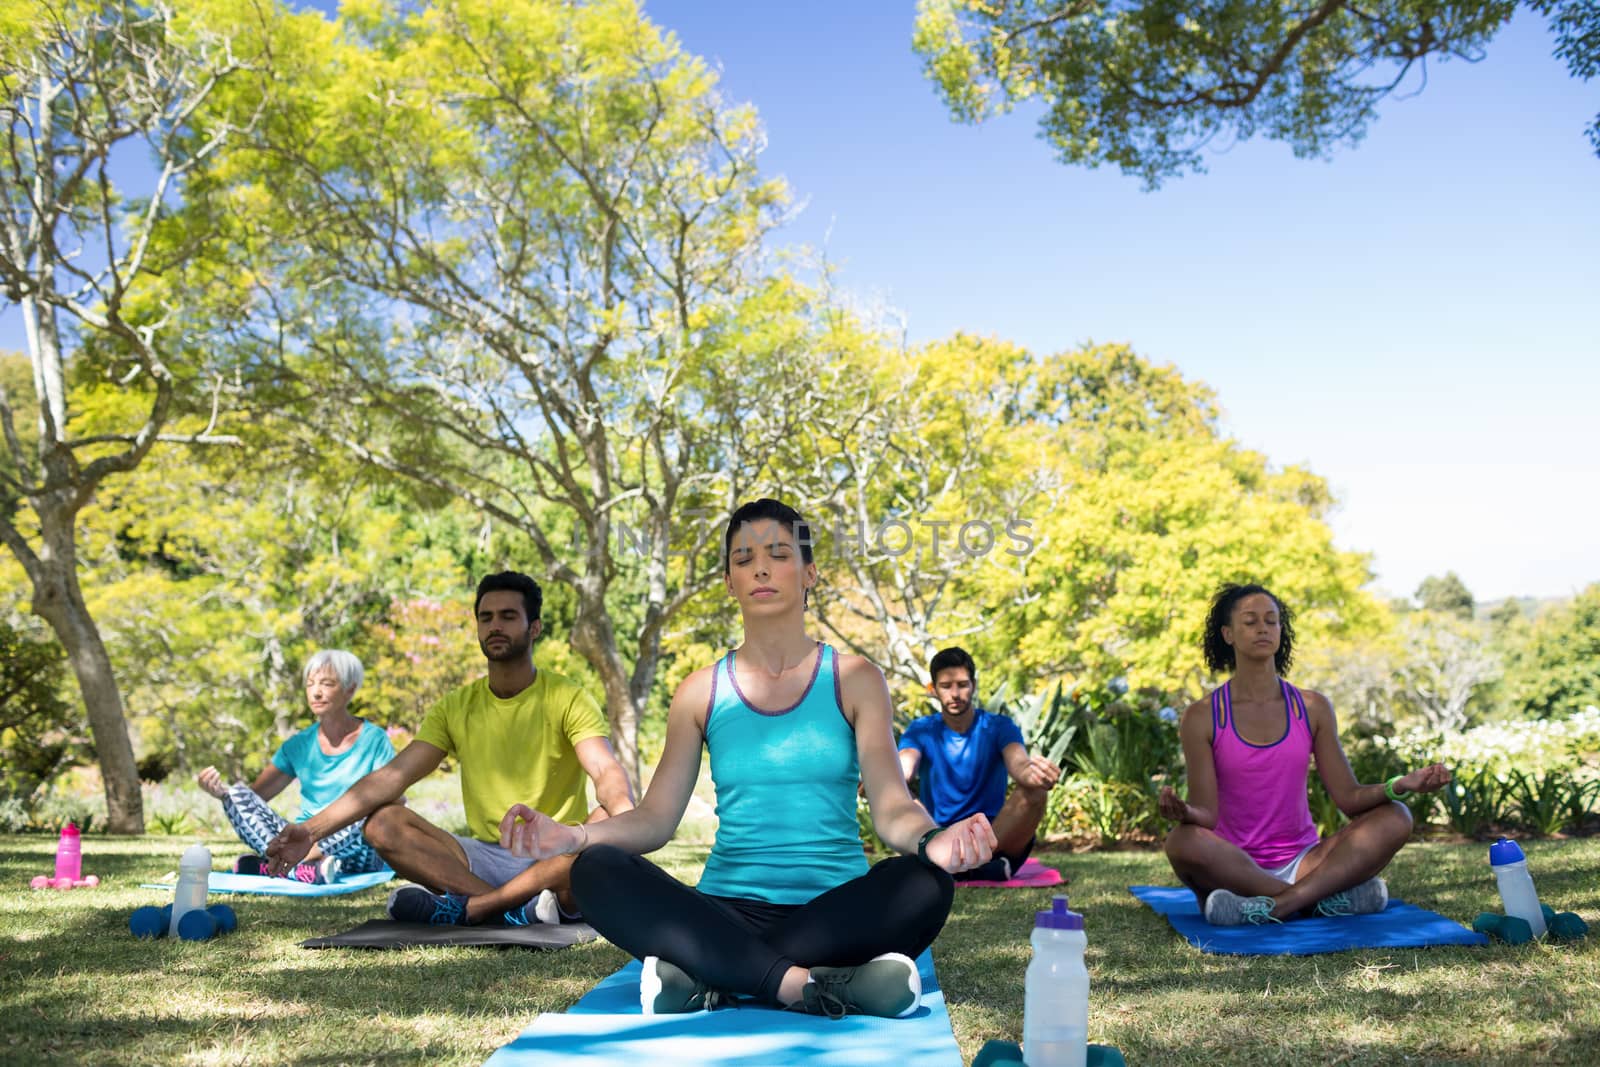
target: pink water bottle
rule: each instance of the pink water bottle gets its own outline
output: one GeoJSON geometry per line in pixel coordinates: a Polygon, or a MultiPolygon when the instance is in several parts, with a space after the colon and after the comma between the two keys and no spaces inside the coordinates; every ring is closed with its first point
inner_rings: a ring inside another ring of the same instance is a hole
{"type": "Polygon", "coordinates": [[[70,821],[60,832],[55,860],[55,879],[74,883],[81,879],[81,841],[79,829],[70,821]]]}

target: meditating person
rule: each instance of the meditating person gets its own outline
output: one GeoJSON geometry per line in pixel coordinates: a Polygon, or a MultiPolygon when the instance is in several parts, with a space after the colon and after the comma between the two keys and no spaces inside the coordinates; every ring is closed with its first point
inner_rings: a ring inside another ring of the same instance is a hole
{"type": "Polygon", "coordinates": [[[920,799],[937,823],[950,824],[980,812],[988,816],[998,844],[988,864],[955,874],[956,881],[979,880],[1007,881],[1022,865],[1034,847],[1037,828],[1045,814],[1049,791],[1060,781],[1060,768],[1042,756],[1030,755],[1019,728],[1009,716],[992,714],[975,704],[976,672],[972,656],[960,647],[939,650],[930,662],[931,691],[941,711],[913,720],[900,737],[898,757],[906,781],[918,780],[920,799]],[[1008,798],[1008,780],[1016,783],[1008,798]]]}
{"type": "Polygon", "coordinates": [[[1161,814],[1180,823],[1167,837],[1165,851],[1178,878],[1195,892],[1208,922],[1219,925],[1276,923],[1301,915],[1338,916],[1378,912],[1388,904],[1387,886],[1379,874],[1409,838],[1413,819],[1400,796],[1435,791],[1451,780],[1447,768],[1436,763],[1373,785],[1358,783],[1341,746],[1332,705],[1322,694],[1299,690],[1284,679],[1292,662],[1294,632],[1289,609],[1264,587],[1227,584],[1213,598],[1204,633],[1204,658],[1213,672],[1231,672],[1223,686],[1185,710],[1179,727],[1189,781],[1187,803],[1169,786],[1160,791],[1161,814]],[[1320,838],[1307,804],[1307,770],[1313,756],[1321,783],[1350,822],[1328,838],[1320,838]]]}
{"type": "Polygon", "coordinates": [[[293,868],[316,840],[365,817],[365,836],[392,868],[417,884],[394,891],[387,912],[396,920],[440,925],[494,922],[517,926],[576,917],[569,886],[570,857],[536,863],[513,855],[499,844],[499,816],[513,803],[530,799],[537,808],[563,820],[600,819],[632,808],[632,788],[608,741],[608,721],[593,699],[573,682],[533,666],[531,648],[542,632],[542,591],[535,579],[513,571],[487,575],[478,585],[474,606],[480,648],[488,663],[487,675],[447,695],[427,712],[412,742],[389,763],[354,783],[343,795],[303,823],[286,826],[267,847],[273,871],[293,868]],[[450,755],[459,768],[468,835],[448,833],[399,803],[405,789],[438,767],[450,755]],[[592,781],[600,807],[589,811],[585,781],[592,781]]]}
{"type": "MultiPolygon", "coordinates": [[[[304,665],[303,676],[307,702],[316,721],[281,744],[253,784],[225,785],[217,768],[208,765],[197,777],[200,787],[221,800],[224,811],[239,837],[253,851],[234,862],[235,873],[263,874],[267,845],[289,823],[267,804],[293,781],[300,781],[300,823],[310,819],[342,794],[354,782],[394,758],[395,752],[385,730],[350,713],[349,704],[365,677],[361,662],[348,651],[325,650],[315,653],[304,665]]],[[[363,835],[360,821],[338,831],[317,836],[303,860],[282,872],[295,880],[317,884],[333,882],[342,874],[364,873],[384,869],[384,861],[363,835]]]]}
{"type": "Polygon", "coordinates": [[[817,575],[808,526],[793,508],[764,498],[736,509],[724,533],[725,588],[738,604],[745,632],[742,645],[681,683],[669,707],[665,747],[648,790],[636,810],[602,822],[573,827],[519,804],[506,812],[501,839],[515,854],[537,857],[578,855],[572,869],[573,890],[588,922],[618,946],[642,960],[641,1003],[646,1015],[714,1008],[735,994],[814,1014],[904,1016],[917,1009],[921,988],[914,959],[942,929],[954,894],[951,874],[989,861],[996,841],[981,812],[946,828],[934,823],[907,790],[895,757],[889,691],[880,670],[861,657],[841,654],[806,633],[804,611],[817,575]],[[714,846],[697,887],[687,887],[641,856],[666,844],[682,817],[699,773],[702,745],[709,751],[719,820],[714,846]],[[856,817],[857,782],[863,782],[877,834],[901,855],[867,867],[856,817]]]}

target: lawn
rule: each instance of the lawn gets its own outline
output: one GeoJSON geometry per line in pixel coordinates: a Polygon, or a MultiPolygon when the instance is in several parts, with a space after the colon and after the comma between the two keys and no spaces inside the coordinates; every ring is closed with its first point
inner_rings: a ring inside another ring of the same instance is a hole
{"type": "MultiPolygon", "coordinates": [[[[22,1063],[212,1064],[479,1063],[541,1011],[560,1011],[625,958],[603,942],[551,953],[463,949],[379,953],[302,950],[296,943],[379,915],[383,891],[310,901],[231,897],[242,924],[237,932],[212,943],[137,942],[125,925],[132,908],[162,898],[136,885],[173,869],[187,839],[86,837],[84,870],[104,879],[99,890],[29,891],[28,879],[50,869],[54,840],[29,836],[0,836],[0,875],[13,890],[0,920],[0,1061],[22,1063]]],[[[1243,959],[1200,955],[1125,892],[1127,884],[1169,881],[1163,859],[1153,852],[1044,854],[1070,874],[1073,905],[1087,915],[1092,993],[1090,1039],[1120,1046],[1130,1063],[1600,1063],[1600,935],[1577,945],[1372,951],[1306,958],[1243,959]]],[[[968,1060],[991,1037],[1019,1039],[1031,912],[1049,900],[1049,891],[962,890],[935,953],[958,1039],[968,1060]]],[[[1498,903],[1484,845],[1413,844],[1389,872],[1396,895],[1463,921],[1498,903]]],[[[1600,925],[1595,899],[1600,839],[1533,842],[1528,856],[1544,901],[1600,925]]],[[[673,845],[660,857],[676,874],[693,876],[705,846],[673,845]]],[[[220,836],[208,840],[219,860],[238,848],[220,836]]]]}

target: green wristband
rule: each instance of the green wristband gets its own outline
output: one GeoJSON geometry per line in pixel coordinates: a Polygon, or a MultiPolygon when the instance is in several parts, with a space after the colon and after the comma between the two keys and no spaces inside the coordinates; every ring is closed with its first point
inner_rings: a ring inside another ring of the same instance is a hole
{"type": "Polygon", "coordinates": [[[1388,779],[1385,785],[1385,794],[1391,800],[1398,801],[1402,799],[1402,794],[1397,794],[1394,787],[1396,783],[1405,775],[1395,775],[1388,779]]]}

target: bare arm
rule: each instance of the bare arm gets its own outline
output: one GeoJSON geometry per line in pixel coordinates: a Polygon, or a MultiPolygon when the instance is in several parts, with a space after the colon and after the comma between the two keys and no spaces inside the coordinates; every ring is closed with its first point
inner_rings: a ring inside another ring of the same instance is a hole
{"type": "Polygon", "coordinates": [[[409,786],[438,767],[445,754],[443,750],[425,742],[413,741],[390,762],[368,773],[322,811],[302,822],[289,824],[274,837],[267,847],[270,873],[281,875],[303,859],[317,841],[365,817],[381,806],[395,802],[409,786]]]}
{"type": "Polygon", "coordinates": [[[300,825],[309,831],[312,840],[319,840],[364,818],[379,807],[397,800],[408,787],[437,768],[444,758],[445,751],[425,742],[412,741],[388,763],[372,771],[359,780],[335,801],[300,825]]]}
{"type": "Polygon", "coordinates": [[[287,774],[269,762],[260,773],[251,787],[252,791],[265,800],[270,800],[278,795],[294,780],[294,776],[287,774]]]}
{"type": "Polygon", "coordinates": [[[909,785],[915,778],[921,759],[921,752],[915,749],[898,749],[897,755],[904,781],[909,785]]]}
{"type": "Polygon", "coordinates": [[[1169,786],[1162,787],[1159,803],[1162,814],[1175,821],[1213,829],[1218,821],[1216,773],[1212,750],[1213,725],[1209,700],[1201,699],[1185,710],[1180,726],[1180,738],[1185,758],[1188,798],[1187,803],[1169,786]]]}
{"type": "MultiPolygon", "coordinates": [[[[1321,694],[1303,690],[1313,736],[1313,749],[1318,775],[1330,796],[1344,815],[1353,817],[1389,802],[1385,783],[1363,784],[1356,778],[1339,741],[1336,717],[1329,701],[1321,694]]],[[[1433,792],[1451,780],[1450,772],[1438,763],[1409,772],[1395,783],[1396,792],[1433,792]]]]}
{"type": "MultiPolygon", "coordinates": [[[[938,826],[924,808],[910,795],[893,740],[891,703],[887,685],[879,668],[858,656],[839,656],[838,667],[845,715],[854,728],[859,765],[876,832],[885,843],[903,854],[915,854],[924,835],[938,826]]],[[[952,873],[988,862],[997,843],[986,816],[980,813],[947,827],[927,842],[926,855],[930,862],[952,873]]]]}
{"type": "Polygon", "coordinates": [[[1048,789],[1053,787],[1059,780],[1061,772],[1057,765],[1042,756],[1030,755],[1023,744],[1014,742],[1003,748],[1002,757],[1010,777],[1023,787],[1048,789]]]}
{"type": "Polygon", "coordinates": [[[632,788],[625,771],[617,760],[608,739],[601,737],[592,737],[579,742],[574,748],[578,761],[595,785],[596,798],[608,815],[615,816],[632,809],[635,803],[632,788]]]}
{"type": "Polygon", "coordinates": [[[638,855],[654,851],[669,841],[682,817],[699,774],[704,737],[704,718],[710,691],[711,668],[706,668],[690,676],[678,687],[669,710],[667,734],[662,755],[649,786],[638,804],[618,813],[606,808],[614,817],[577,827],[561,824],[524,804],[514,805],[501,820],[501,845],[519,856],[540,859],[577,852],[591,844],[608,844],[638,855]]]}

